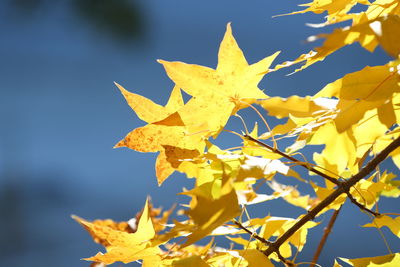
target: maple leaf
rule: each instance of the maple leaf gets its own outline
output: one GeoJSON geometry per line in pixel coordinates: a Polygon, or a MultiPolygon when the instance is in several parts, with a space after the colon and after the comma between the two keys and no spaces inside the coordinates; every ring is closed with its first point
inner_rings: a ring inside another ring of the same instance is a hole
{"type": "Polygon", "coordinates": [[[384,256],[368,257],[364,258],[350,259],[340,257],[339,259],[340,259],[354,267],[363,267],[384,266],[399,266],[400,264],[400,253],[394,253],[396,254],[382,255],[384,256]]]}
{"type": "Polygon", "coordinates": [[[384,215],[382,216],[381,216],[374,218],[373,222],[362,226],[365,227],[376,227],[378,228],[385,227],[385,226],[389,228],[392,232],[392,233],[398,237],[400,237],[400,216],[395,218],[385,215],[384,215]]]}
{"type": "Polygon", "coordinates": [[[326,11],[329,15],[326,17],[327,23],[335,23],[339,19],[345,15],[350,11],[352,7],[359,3],[366,5],[370,2],[366,0],[338,0],[334,1],[330,0],[315,0],[312,2],[299,5],[307,7],[307,8],[303,10],[290,13],[283,15],[290,15],[311,12],[318,14],[320,14],[326,11]]]}
{"type": "MultiPolygon", "coordinates": [[[[394,62],[383,66],[365,67],[363,70],[348,74],[334,82],[329,84],[316,94],[315,97],[337,97],[339,101],[336,108],[339,112],[334,120],[337,131],[342,132],[358,122],[363,118],[366,111],[376,108],[386,108],[385,104],[393,98],[393,94],[400,92],[400,77],[396,69],[398,65],[394,62]]],[[[383,120],[384,113],[378,110],[379,117],[383,120]]],[[[387,127],[391,127],[396,121],[391,121],[387,127]]]]}
{"type": "Polygon", "coordinates": [[[250,267],[253,266],[259,266],[272,267],[274,266],[268,258],[260,251],[256,249],[247,249],[239,251],[238,251],[241,256],[247,261],[250,267]]]}
{"type": "Polygon", "coordinates": [[[120,261],[126,263],[132,262],[138,260],[143,260],[154,263],[160,261],[159,255],[162,251],[156,246],[152,246],[150,241],[155,235],[155,231],[149,212],[149,205],[147,200],[138,224],[137,229],[134,233],[130,233],[116,229],[98,222],[90,222],[73,215],[74,219],[88,230],[94,239],[105,245],[107,252],[104,254],[100,252],[94,256],[86,259],[89,261],[101,262],[107,264],[111,264],[117,261],[120,261]]]}
{"type": "Polygon", "coordinates": [[[305,117],[312,116],[316,113],[321,113],[321,110],[329,110],[329,107],[317,98],[311,98],[310,96],[302,97],[296,95],[286,98],[277,97],[273,97],[266,99],[257,101],[257,104],[261,105],[268,113],[269,115],[274,116],[280,119],[282,118],[289,117],[289,114],[296,117],[305,117]]]}
{"type": "Polygon", "coordinates": [[[171,62],[160,60],[159,61],[164,67],[171,80],[179,87],[195,99],[191,104],[187,105],[178,112],[183,121],[206,121],[207,130],[214,133],[219,131],[226,123],[230,116],[240,109],[255,101],[255,99],[268,97],[257,86],[263,77],[262,72],[267,72],[269,67],[279,52],[254,64],[249,65],[232,34],[231,26],[228,23],[225,35],[221,43],[218,55],[218,65],[215,70],[207,67],[179,62],[171,62]],[[202,107],[199,113],[193,107],[200,104],[202,107]]]}
{"type": "Polygon", "coordinates": [[[400,4],[398,0],[376,0],[369,4],[367,10],[357,13],[350,13],[337,18],[334,23],[345,21],[350,19],[353,21],[352,25],[355,25],[363,23],[367,21],[372,21],[379,18],[384,18],[388,16],[396,15],[399,16],[400,14],[400,4]]]}
{"type": "Polygon", "coordinates": [[[196,255],[197,256],[192,256],[190,257],[177,260],[173,261],[170,266],[175,267],[183,267],[187,266],[200,267],[207,267],[209,266],[201,257],[196,255]]]}
{"type": "Polygon", "coordinates": [[[169,115],[173,114],[184,105],[179,88],[175,86],[172,92],[166,107],[161,106],[142,96],[129,92],[118,84],[116,84],[121,91],[131,108],[135,111],[139,118],[149,123],[142,127],[137,128],[132,131],[122,140],[115,145],[115,148],[122,147],[126,147],[141,152],[160,152],[157,158],[155,168],[159,186],[174,172],[181,162],[182,159],[191,158],[195,155],[199,155],[205,145],[204,141],[200,135],[189,135],[182,121],[177,122],[175,119],[175,125],[170,125],[165,120],[169,115]],[[166,147],[168,151],[168,156],[166,153],[166,147]],[[178,154],[181,158],[176,158],[178,154]]]}
{"type": "Polygon", "coordinates": [[[177,86],[174,87],[171,93],[168,101],[166,105],[162,106],[155,103],[151,100],[147,98],[137,94],[130,92],[123,87],[119,84],[115,82],[115,84],[121,92],[128,104],[140,119],[148,123],[152,123],[160,121],[176,111],[184,105],[184,104],[180,90],[177,86]]]}
{"type": "Polygon", "coordinates": [[[234,189],[231,183],[231,178],[221,183],[219,193],[212,199],[204,196],[204,194],[196,190],[193,190],[183,193],[192,197],[192,200],[190,204],[190,209],[185,213],[194,221],[194,227],[191,227],[191,233],[184,245],[184,247],[190,245],[209,234],[216,228],[240,214],[240,208],[238,204],[238,199],[234,189]]]}
{"type": "Polygon", "coordinates": [[[295,70],[296,72],[304,69],[319,61],[323,60],[328,56],[343,47],[357,42],[369,52],[373,52],[378,45],[381,45],[384,50],[390,55],[395,58],[399,57],[400,49],[400,36],[397,34],[400,30],[400,18],[396,15],[388,15],[383,17],[378,17],[372,20],[362,19],[360,17],[360,22],[355,23],[351,26],[343,28],[338,28],[329,34],[320,34],[316,36],[312,36],[308,38],[311,42],[320,38],[325,38],[323,45],[305,54],[303,54],[293,61],[287,61],[276,66],[275,70],[291,66],[298,63],[305,62],[301,67],[295,70]]]}

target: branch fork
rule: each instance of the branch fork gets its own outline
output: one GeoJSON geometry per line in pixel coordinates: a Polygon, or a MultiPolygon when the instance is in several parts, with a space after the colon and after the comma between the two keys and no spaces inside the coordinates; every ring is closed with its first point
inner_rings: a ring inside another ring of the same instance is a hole
{"type": "MultiPolygon", "coordinates": [[[[320,172],[307,164],[303,163],[279,150],[268,145],[248,135],[244,135],[244,138],[254,142],[292,161],[325,178],[338,186],[336,190],[334,191],[301,218],[281,236],[276,241],[265,243],[269,247],[262,252],[267,256],[275,252],[279,255],[279,247],[307,222],[315,218],[318,214],[321,211],[328,206],[342,194],[346,194],[353,203],[362,209],[376,216],[380,216],[380,214],[369,209],[363,205],[357,202],[349,192],[350,188],[370,173],[393,151],[400,146],[400,136],[396,139],[371,160],[356,174],[347,180],[342,182],[334,178],[320,172]]],[[[244,231],[252,233],[250,230],[244,231]]]]}

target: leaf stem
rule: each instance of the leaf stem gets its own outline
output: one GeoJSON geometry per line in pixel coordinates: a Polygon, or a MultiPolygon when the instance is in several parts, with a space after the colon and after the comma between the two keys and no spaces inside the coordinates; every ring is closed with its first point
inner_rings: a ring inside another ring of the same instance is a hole
{"type": "Polygon", "coordinates": [[[265,143],[246,134],[244,137],[245,138],[258,144],[272,151],[273,152],[278,154],[294,162],[299,165],[304,167],[310,171],[322,177],[339,186],[340,186],[342,182],[326,174],[325,174],[306,163],[299,160],[283,152],[276,148],[272,147],[265,143]]]}
{"type": "MultiPolygon", "coordinates": [[[[326,179],[335,184],[339,187],[340,187],[346,182],[342,182],[328,175],[321,172],[314,168],[311,164],[297,160],[297,159],[283,152],[276,148],[274,148],[263,142],[248,135],[244,135],[243,137],[248,139],[284,157],[299,165],[304,167],[310,171],[326,179]]],[[[370,213],[375,216],[379,216],[381,214],[380,213],[373,211],[360,203],[351,195],[348,188],[345,192],[349,198],[351,202],[360,208],[360,209],[370,213]]]]}

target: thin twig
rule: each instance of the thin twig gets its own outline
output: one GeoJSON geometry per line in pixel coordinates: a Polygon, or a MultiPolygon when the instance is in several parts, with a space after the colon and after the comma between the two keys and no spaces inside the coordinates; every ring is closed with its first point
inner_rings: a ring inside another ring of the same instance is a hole
{"type": "MultiPolygon", "coordinates": [[[[293,157],[289,155],[258,140],[248,135],[244,135],[243,137],[248,139],[266,148],[267,148],[273,152],[278,154],[290,160],[298,165],[302,166],[313,172],[318,175],[330,181],[340,187],[345,182],[342,182],[328,175],[321,172],[314,168],[311,164],[300,161],[293,157]]],[[[346,192],[351,202],[353,203],[361,209],[374,215],[375,216],[379,216],[380,214],[369,209],[360,203],[350,194],[349,189],[346,192]]]]}
{"type": "Polygon", "coordinates": [[[233,223],[237,225],[238,227],[246,232],[251,236],[258,240],[267,245],[271,245],[273,243],[269,241],[260,236],[256,233],[251,231],[244,226],[239,222],[235,220],[233,220],[233,223]]]}
{"type": "Polygon", "coordinates": [[[353,197],[349,191],[346,192],[346,193],[351,202],[360,208],[360,209],[370,213],[374,216],[376,217],[381,215],[380,213],[373,211],[360,203],[353,197]]]}
{"type": "Polygon", "coordinates": [[[340,186],[341,182],[338,180],[326,174],[325,174],[318,170],[314,168],[308,164],[298,160],[295,158],[281,151],[280,150],[270,146],[269,145],[254,138],[249,135],[244,135],[244,138],[248,139],[272,151],[273,152],[278,154],[294,162],[299,165],[304,167],[310,171],[322,177],[339,186],[340,186]]]}
{"type": "Polygon", "coordinates": [[[290,228],[281,236],[266,249],[262,252],[267,256],[279,249],[280,246],[307,222],[315,218],[317,214],[333,202],[338,197],[342,194],[347,192],[349,189],[366,176],[371,172],[393,151],[400,146],[400,137],[398,137],[376,156],[363,168],[356,174],[349,179],[344,182],[342,182],[340,186],[306,214],[306,215],[301,218],[290,228]]]}
{"type": "Polygon", "coordinates": [[[320,255],[328,237],[332,230],[333,226],[340,211],[342,207],[341,205],[340,208],[336,210],[335,211],[330,219],[330,220],[327,226],[324,230],[324,233],[320,241],[316,251],[313,257],[312,264],[311,262],[310,267],[314,267],[316,265],[320,255]]]}
{"type": "MultiPolygon", "coordinates": [[[[256,239],[269,246],[273,244],[269,241],[260,236],[256,233],[251,231],[244,226],[236,220],[233,220],[233,223],[237,225],[239,228],[243,230],[247,233],[252,237],[256,239]]],[[[291,262],[287,260],[282,256],[278,248],[278,250],[274,251],[277,255],[280,260],[288,266],[293,266],[295,265],[291,262]]]]}

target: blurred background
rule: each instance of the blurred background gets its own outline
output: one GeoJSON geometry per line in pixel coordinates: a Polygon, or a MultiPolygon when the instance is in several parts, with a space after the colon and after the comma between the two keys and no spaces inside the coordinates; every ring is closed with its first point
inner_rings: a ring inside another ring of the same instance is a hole
{"type": "MultiPolygon", "coordinates": [[[[217,53],[227,22],[232,22],[233,31],[250,64],[277,51],[282,51],[276,63],[293,59],[316,45],[303,42],[308,36],[331,29],[314,29],[306,27],[304,23],[321,23],[323,17],[309,14],[275,18],[271,16],[297,10],[300,2],[288,0],[277,1],[255,0],[251,1],[225,0],[182,1],[176,0],[4,0],[0,2],[0,214],[0,266],[89,266],[81,258],[94,255],[101,247],[93,243],[89,236],[69,215],[75,214],[88,219],[107,218],[126,220],[134,216],[143,206],[147,195],[151,196],[155,206],[169,207],[179,199],[176,195],[185,186],[190,186],[193,182],[176,173],[161,188],[157,187],[154,168],[156,154],[143,154],[125,149],[112,149],[113,145],[132,129],[143,125],[126,103],[113,83],[115,81],[132,91],[164,105],[173,85],[155,59],[175,60],[215,67],[217,62],[217,53]]],[[[355,45],[341,50],[323,62],[317,64],[298,74],[286,76],[291,70],[284,70],[268,75],[260,85],[269,96],[312,95],[325,84],[368,65],[384,64],[389,59],[380,49],[371,54],[355,45]]],[[[385,254],[387,250],[377,231],[369,228],[359,229],[369,218],[348,204],[337,222],[321,257],[322,266],[332,265],[332,255],[355,257],[385,254]]],[[[263,207],[263,215],[270,213],[277,216],[297,216],[302,211],[288,206],[278,200],[263,207]]],[[[310,261],[320,238],[327,217],[315,233],[311,234],[312,241],[298,260],[310,261]]],[[[222,143],[232,142],[237,145],[241,141],[227,134],[222,143]]],[[[251,124],[256,118],[253,114],[245,118],[251,124]]],[[[389,208],[394,207],[394,202],[388,201],[389,208]]]]}

